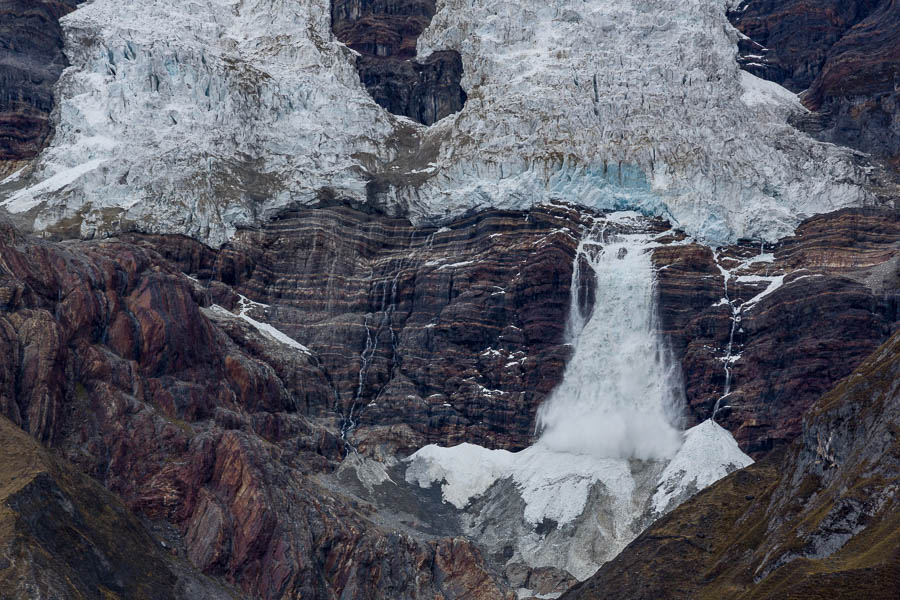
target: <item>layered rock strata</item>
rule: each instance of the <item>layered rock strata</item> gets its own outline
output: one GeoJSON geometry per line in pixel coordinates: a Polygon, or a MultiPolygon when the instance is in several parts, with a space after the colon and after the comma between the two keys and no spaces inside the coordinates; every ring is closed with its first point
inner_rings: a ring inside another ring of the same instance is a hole
{"type": "Polygon", "coordinates": [[[0,4],[0,90],[0,161],[20,161],[33,158],[42,150],[52,131],[50,115],[54,105],[53,88],[67,62],[63,52],[63,34],[59,18],[72,11],[83,0],[3,0],[0,4]]]}
{"type": "Polygon", "coordinates": [[[460,85],[463,73],[463,65],[458,52],[446,50],[433,53],[421,62],[415,60],[417,39],[428,25],[435,13],[435,0],[331,0],[332,30],[338,39],[360,54],[355,62],[362,82],[378,104],[394,114],[408,117],[420,123],[429,125],[462,109],[467,95],[460,85]]]}
{"type": "MultiPolygon", "coordinates": [[[[457,222],[444,230],[411,228],[406,222],[344,208],[297,211],[263,229],[243,232],[217,252],[184,239],[172,250],[170,238],[145,238],[202,281],[223,282],[268,306],[264,318],[316,351],[336,387],[341,412],[359,449],[369,451],[376,440],[411,451],[429,442],[447,445],[465,441],[493,448],[521,449],[532,441],[535,409],[560,380],[570,349],[564,343],[572,256],[591,214],[560,206],[523,213],[488,212],[457,222]]],[[[711,417],[719,403],[717,420],[735,434],[743,449],[756,456],[798,434],[801,413],[890,334],[898,321],[900,222],[894,210],[849,210],[811,219],[777,246],[741,245],[714,250],[698,244],[669,243],[655,250],[661,326],[681,364],[690,425],[711,417]]],[[[231,308],[234,299],[215,300],[231,308]]],[[[670,243],[683,238],[672,233],[670,243]]]]}
{"type": "Polygon", "coordinates": [[[900,216],[896,211],[854,209],[813,218],[800,225],[797,234],[769,247],[746,245],[717,249],[691,244],[658,249],[653,256],[659,268],[661,324],[681,362],[689,410],[695,418],[716,413],[717,421],[732,431],[744,450],[756,456],[798,435],[804,410],[878,346],[897,327],[900,297],[900,216]]]}
{"type": "Polygon", "coordinates": [[[535,409],[561,378],[569,350],[563,340],[574,251],[586,215],[563,205],[527,212],[486,211],[442,228],[415,228],[408,222],[338,206],[288,213],[259,230],[241,232],[218,252],[183,238],[174,248],[168,238],[137,238],[156,247],[209,287],[212,300],[232,309],[239,301],[220,282],[268,307],[256,314],[313,350],[333,385],[336,405],[353,440],[360,450],[372,450],[371,444],[391,438],[395,447],[412,451],[428,443],[454,444],[465,440],[489,447],[524,448],[532,440],[535,409]]]}
{"type": "Polygon", "coordinates": [[[56,450],[121,498],[130,509],[157,525],[164,540],[205,574],[224,577],[249,596],[264,598],[293,597],[328,598],[345,593],[351,597],[506,598],[500,578],[485,567],[478,550],[467,540],[426,536],[377,526],[367,519],[368,507],[318,485],[315,475],[333,470],[346,451],[333,412],[335,394],[318,358],[282,333],[208,303],[210,291],[177,271],[155,251],[124,242],[64,245],[37,243],[4,226],[2,232],[0,346],[7,359],[0,368],[0,410],[17,425],[56,450]]]}
{"type": "MultiPolygon", "coordinates": [[[[486,447],[518,449],[532,442],[535,409],[560,380],[571,350],[564,341],[573,257],[583,231],[595,216],[566,205],[544,206],[529,212],[484,211],[440,228],[415,228],[407,221],[338,204],[284,213],[264,228],[243,231],[218,250],[181,236],[132,235],[104,242],[43,242],[3,227],[0,340],[7,361],[0,366],[0,411],[121,497],[129,508],[171,532],[170,543],[205,573],[224,577],[243,590],[269,599],[299,593],[316,598],[346,592],[361,597],[456,597],[478,590],[476,597],[502,597],[508,588],[472,542],[446,531],[383,518],[365,498],[329,484],[337,466],[355,452],[387,463],[428,443],[476,442],[486,447]]],[[[756,455],[799,432],[799,417],[820,387],[830,386],[896,325],[897,213],[855,210],[812,219],[772,253],[748,245],[712,250],[691,243],[660,220],[645,223],[663,245],[655,250],[661,324],[683,366],[690,423],[716,416],[756,455]],[[742,319],[727,349],[737,308],[742,319]],[[730,370],[731,394],[725,395],[726,365],[730,370]]]]}
{"type": "Polygon", "coordinates": [[[787,451],[777,453],[718,482],[653,525],[615,559],[603,566],[593,578],[562,596],[567,600],[617,597],[639,599],[714,598],[768,599],[791,597],[799,600],[820,598],[825,589],[830,597],[849,600],[862,597],[885,600],[895,597],[900,581],[900,505],[895,491],[900,480],[900,334],[896,334],[838,386],[821,398],[804,418],[802,434],[787,451]]]}

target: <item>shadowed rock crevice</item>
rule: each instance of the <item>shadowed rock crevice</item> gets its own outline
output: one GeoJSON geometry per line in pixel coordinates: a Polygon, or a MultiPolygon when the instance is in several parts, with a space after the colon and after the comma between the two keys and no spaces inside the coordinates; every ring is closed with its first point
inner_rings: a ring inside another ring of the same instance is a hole
{"type": "Polygon", "coordinates": [[[357,65],[361,81],[378,104],[394,114],[405,116],[428,125],[460,110],[466,101],[466,95],[460,84],[463,72],[461,57],[456,51],[435,52],[421,62],[415,60],[417,39],[429,24],[435,12],[435,0],[332,0],[332,29],[337,38],[359,53],[357,65]]]}

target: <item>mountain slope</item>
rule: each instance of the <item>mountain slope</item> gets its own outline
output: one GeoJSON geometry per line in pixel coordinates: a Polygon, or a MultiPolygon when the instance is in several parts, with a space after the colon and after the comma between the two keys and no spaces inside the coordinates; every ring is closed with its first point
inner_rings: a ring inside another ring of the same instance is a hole
{"type": "Polygon", "coordinates": [[[233,592],[194,571],[187,562],[174,557],[149,534],[138,519],[112,494],[69,464],[54,457],[34,440],[4,417],[0,415],[0,597],[7,599],[108,599],[173,599],[187,597],[202,599],[226,599],[236,597],[233,592]]]}
{"type": "Polygon", "coordinates": [[[615,559],[602,567],[595,576],[564,595],[569,600],[613,597],[632,598],[687,598],[806,599],[821,598],[824,589],[831,598],[895,598],[900,585],[900,503],[897,492],[900,481],[900,333],[896,334],[823,398],[806,414],[802,436],[785,452],[777,452],[713,485],[649,528],[615,559]]]}

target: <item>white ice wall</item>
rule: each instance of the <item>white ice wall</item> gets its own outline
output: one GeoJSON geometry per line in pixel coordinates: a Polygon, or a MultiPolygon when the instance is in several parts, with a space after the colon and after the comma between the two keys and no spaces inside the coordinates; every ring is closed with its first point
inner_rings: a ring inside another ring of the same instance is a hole
{"type": "Polygon", "coordinates": [[[186,233],[218,244],[241,225],[259,220],[286,203],[311,203],[323,195],[366,199],[366,183],[373,174],[391,183],[376,200],[419,221],[441,221],[475,207],[526,207],[553,197],[597,207],[633,208],[667,216],[693,234],[714,243],[741,237],[775,238],[788,233],[803,216],[865,201],[862,176],[841,149],[814,141],[785,124],[790,112],[804,110],[788,92],[739,71],[734,58],[738,33],[726,22],[723,0],[439,0],[436,17],[418,43],[421,56],[438,49],[457,49],[462,55],[469,101],[463,110],[428,129],[388,114],[374,103],[358,82],[352,52],[331,37],[328,0],[93,0],[63,19],[71,65],[60,80],[57,134],[26,187],[0,200],[12,212],[32,211],[38,229],[72,216],[83,219],[82,234],[115,229],[114,221],[132,221],[143,229],[186,233]]]}

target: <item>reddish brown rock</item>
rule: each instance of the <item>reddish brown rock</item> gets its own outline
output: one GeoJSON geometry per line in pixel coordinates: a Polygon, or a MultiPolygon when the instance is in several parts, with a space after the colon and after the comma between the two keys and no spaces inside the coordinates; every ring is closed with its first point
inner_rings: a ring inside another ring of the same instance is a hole
{"type": "Polygon", "coordinates": [[[743,2],[728,14],[732,22],[748,39],[741,42],[741,66],[750,72],[779,83],[798,93],[807,90],[803,97],[804,104],[815,112],[798,120],[798,125],[821,139],[859,149],[883,160],[897,174],[900,161],[900,97],[897,85],[900,80],[900,3],[895,0],[868,0],[812,2],[805,0],[755,0],[743,2]]]}
{"type": "MultiPolygon", "coordinates": [[[[738,275],[786,275],[782,286],[742,313],[732,340],[732,356],[740,356],[732,362],[728,394],[716,419],[733,432],[744,450],[758,456],[780,443],[793,439],[800,430],[800,421],[807,407],[849,372],[897,327],[900,283],[900,214],[889,210],[851,209],[810,219],[800,226],[796,235],[781,241],[774,249],[775,261],[753,263],[730,279],[728,297],[737,307],[765,290],[768,283],[738,282],[738,275]]],[[[661,248],[653,254],[659,270],[660,312],[663,326],[681,363],[691,419],[695,422],[711,417],[717,401],[726,393],[725,357],[732,328],[732,305],[720,301],[725,295],[725,284],[713,251],[705,247],[690,245],[661,248]]],[[[760,252],[758,245],[724,249],[718,253],[718,264],[729,270],[760,252]]]]}
{"type": "MultiPolygon", "coordinates": [[[[0,365],[0,406],[7,416],[124,499],[129,508],[153,522],[175,526],[172,547],[200,569],[261,597],[397,597],[503,597],[508,588],[467,540],[441,538],[412,526],[376,524],[371,506],[334,488],[319,476],[332,472],[352,446],[365,455],[388,458],[431,442],[450,444],[462,441],[515,449],[531,442],[536,407],[560,380],[570,350],[563,342],[574,251],[586,215],[565,206],[544,206],[527,213],[491,211],[467,217],[439,230],[414,228],[406,221],[338,206],[290,213],[215,250],[182,237],[132,235],[112,241],[48,243],[0,228],[0,350],[12,359],[0,365]],[[239,313],[272,326],[310,349],[310,354],[261,333],[239,313]]],[[[745,312],[734,350],[742,353],[732,368],[732,392],[717,418],[756,454],[798,433],[800,416],[818,390],[844,375],[895,326],[898,215],[884,211],[854,210],[812,219],[776,249],[775,263],[750,263],[737,274],[787,274],[785,285],[745,312]]],[[[662,323],[683,366],[692,418],[707,419],[724,386],[722,355],[731,328],[730,308],[717,303],[725,289],[719,266],[731,268],[760,250],[745,245],[714,252],[696,245],[671,245],[656,249],[662,323]]],[[[732,281],[728,297],[745,300],[761,292],[759,283],[732,281]]]]}

